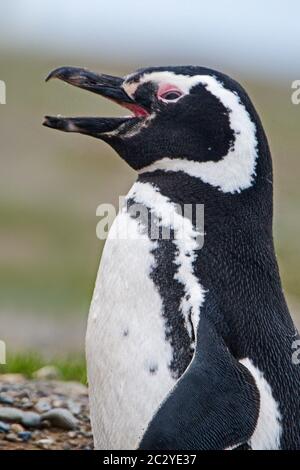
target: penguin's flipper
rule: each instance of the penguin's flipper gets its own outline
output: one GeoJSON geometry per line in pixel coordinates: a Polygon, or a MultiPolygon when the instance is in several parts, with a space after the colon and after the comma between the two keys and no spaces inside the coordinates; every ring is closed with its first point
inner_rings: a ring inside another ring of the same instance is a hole
{"type": "Polygon", "coordinates": [[[247,369],[232,356],[221,337],[217,333],[215,328],[206,318],[202,318],[198,324],[197,345],[195,354],[191,364],[161,406],[150,423],[140,443],[140,449],[197,450],[222,449],[233,448],[245,443],[251,438],[257,422],[259,411],[259,393],[253,378],[247,369]]]}

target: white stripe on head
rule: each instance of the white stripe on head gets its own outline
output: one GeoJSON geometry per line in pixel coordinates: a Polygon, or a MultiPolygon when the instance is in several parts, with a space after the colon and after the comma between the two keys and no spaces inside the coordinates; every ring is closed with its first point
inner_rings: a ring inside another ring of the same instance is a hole
{"type": "Polygon", "coordinates": [[[124,88],[129,95],[133,94],[138,86],[145,82],[152,81],[159,83],[171,83],[177,86],[186,94],[197,84],[203,84],[210,93],[219,99],[229,113],[229,118],[230,126],[234,133],[235,137],[234,143],[227,154],[219,161],[213,161],[201,162],[179,158],[163,158],[140,170],[141,173],[160,169],[166,171],[182,171],[192,176],[196,177],[226,193],[232,193],[239,192],[252,186],[256,172],[255,172],[258,154],[257,149],[256,127],[244,105],[241,101],[237,93],[225,88],[223,84],[214,76],[208,75],[198,75],[192,76],[178,75],[172,72],[155,72],[142,75],[139,82],[125,83],[124,88]]]}
{"type": "Polygon", "coordinates": [[[203,77],[198,75],[193,76],[189,76],[175,73],[168,71],[164,71],[162,72],[158,72],[146,73],[141,76],[139,82],[132,82],[126,83],[126,80],[130,80],[130,76],[127,77],[123,86],[127,94],[132,97],[138,87],[143,84],[147,82],[154,82],[158,84],[170,83],[176,86],[181,89],[183,93],[188,94],[191,88],[196,85],[200,83],[199,79],[203,77]]]}

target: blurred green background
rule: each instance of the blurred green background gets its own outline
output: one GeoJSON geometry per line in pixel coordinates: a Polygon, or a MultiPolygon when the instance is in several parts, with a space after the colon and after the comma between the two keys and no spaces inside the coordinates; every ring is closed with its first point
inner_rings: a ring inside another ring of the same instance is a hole
{"type": "MultiPolygon", "coordinates": [[[[124,115],[123,110],[101,98],[57,81],[44,84],[44,78],[50,70],[61,65],[81,65],[96,71],[123,75],[148,64],[182,63],[189,62],[212,66],[232,75],[246,87],[259,112],[269,139],[274,161],[275,215],[275,239],[283,284],[294,318],[300,323],[300,256],[298,247],[300,231],[299,205],[300,199],[299,171],[300,167],[299,144],[299,127],[300,107],[291,103],[291,82],[300,77],[295,74],[293,62],[288,68],[283,50],[271,57],[267,50],[255,61],[245,65],[246,46],[242,44],[240,57],[230,50],[221,59],[210,44],[208,35],[205,45],[195,47],[193,35],[190,39],[194,55],[185,54],[189,38],[185,38],[186,45],[178,50],[170,40],[169,50],[158,50],[159,39],[165,43],[169,39],[159,29],[155,46],[150,41],[145,52],[130,50],[130,26],[125,37],[120,34],[122,19],[121,10],[116,10],[117,26],[112,28],[102,55],[100,39],[94,39],[94,49],[87,43],[88,50],[70,47],[70,29],[74,37],[84,35],[71,21],[65,40],[50,49],[53,28],[41,30],[27,18],[27,33],[21,36],[18,24],[10,19],[19,15],[16,8],[22,4],[16,0],[11,2],[15,9],[6,9],[11,16],[2,33],[0,44],[0,79],[7,83],[7,105],[0,105],[1,166],[0,181],[0,339],[6,341],[8,352],[38,351],[46,357],[79,355],[84,351],[84,333],[88,310],[103,243],[96,238],[96,207],[103,202],[117,203],[119,195],[125,195],[135,178],[134,172],[104,143],[84,136],[60,133],[41,127],[43,115],[60,113],[66,115],[124,115]],[[120,46],[117,54],[113,46],[118,40],[120,46]],[[267,71],[264,57],[269,60],[270,66],[267,71]]],[[[49,11],[55,14],[56,1],[38,2],[44,5],[44,10],[37,2],[24,0],[34,13],[36,7],[46,26],[49,11]]],[[[63,15],[57,19],[56,27],[61,35],[68,17],[63,15]]],[[[82,16],[77,19],[86,32],[92,16],[82,16]]],[[[152,34],[151,28],[155,23],[155,17],[143,27],[152,34]]],[[[237,41],[244,37],[242,28],[233,38],[237,41]]],[[[252,55],[260,51],[254,43],[252,55]]],[[[242,8],[240,18],[247,24],[242,8]]],[[[212,23],[211,38],[217,25],[212,23]]],[[[80,4],[75,1],[73,5],[75,9],[80,4]]],[[[218,25],[223,24],[221,15],[218,25]]]]}

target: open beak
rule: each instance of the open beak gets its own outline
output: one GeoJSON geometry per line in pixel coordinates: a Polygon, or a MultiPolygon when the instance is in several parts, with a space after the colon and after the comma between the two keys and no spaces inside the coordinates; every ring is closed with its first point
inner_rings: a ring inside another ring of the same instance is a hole
{"type": "Polygon", "coordinates": [[[118,77],[94,73],[82,68],[74,67],[60,67],[51,72],[46,79],[46,81],[56,78],[75,86],[103,96],[113,101],[130,110],[134,115],[130,117],[110,118],[88,117],[70,118],[58,116],[46,116],[43,123],[44,126],[68,132],[77,132],[101,138],[101,135],[114,131],[121,125],[130,120],[134,120],[134,117],[139,120],[149,115],[151,113],[143,107],[139,105],[122,89],[123,79],[118,77]]]}

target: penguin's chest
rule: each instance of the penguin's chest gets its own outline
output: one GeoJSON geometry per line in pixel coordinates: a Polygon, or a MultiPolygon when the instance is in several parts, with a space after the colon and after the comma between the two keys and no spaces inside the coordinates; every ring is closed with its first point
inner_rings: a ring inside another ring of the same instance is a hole
{"type": "MultiPolygon", "coordinates": [[[[87,352],[92,424],[96,447],[104,449],[125,449],[136,448],[148,424],[159,406],[176,382],[171,365],[174,360],[174,345],[168,336],[171,330],[164,314],[164,300],[153,279],[153,273],[157,265],[154,253],[158,249],[157,242],[150,240],[147,235],[140,232],[137,222],[125,213],[120,213],[112,226],[102,257],[89,317],[87,336],[87,352]]],[[[176,346],[177,350],[184,350],[187,334],[185,330],[185,335],[178,335],[176,346]]],[[[159,279],[168,286],[168,279],[159,279]]],[[[191,346],[189,340],[185,347],[191,346]]],[[[175,316],[179,313],[173,312],[175,316]]]]}

